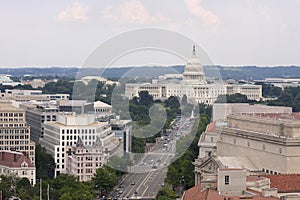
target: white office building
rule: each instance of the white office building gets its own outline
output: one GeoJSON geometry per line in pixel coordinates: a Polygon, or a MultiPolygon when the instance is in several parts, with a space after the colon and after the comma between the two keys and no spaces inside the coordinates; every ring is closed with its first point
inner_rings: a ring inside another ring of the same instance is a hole
{"type": "Polygon", "coordinates": [[[111,129],[111,126],[106,122],[97,122],[94,115],[59,115],[56,122],[49,122],[45,123],[44,128],[44,137],[40,140],[40,144],[54,157],[56,165],[55,172],[55,176],[61,173],[66,173],[68,152],[71,151],[71,147],[76,144],[79,136],[81,138],[82,142],[85,146],[92,146],[98,136],[101,145],[106,154],[112,155],[116,152],[119,147],[119,140],[115,136],[111,129]]]}

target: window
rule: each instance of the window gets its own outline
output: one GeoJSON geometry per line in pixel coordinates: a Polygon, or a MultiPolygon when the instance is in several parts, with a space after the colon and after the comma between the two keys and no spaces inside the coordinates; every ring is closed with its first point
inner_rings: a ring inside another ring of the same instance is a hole
{"type": "Polygon", "coordinates": [[[225,185],[229,185],[229,176],[227,174],[225,177],[225,185]]]}

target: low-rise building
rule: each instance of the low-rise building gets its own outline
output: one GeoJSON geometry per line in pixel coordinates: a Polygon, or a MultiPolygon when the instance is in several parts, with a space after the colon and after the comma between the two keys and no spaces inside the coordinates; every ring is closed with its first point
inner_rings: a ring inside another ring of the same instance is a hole
{"type": "Polygon", "coordinates": [[[108,155],[104,150],[99,137],[96,137],[96,140],[93,145],[89,146],[90,145],[84,145],[80,137],[79,138],[76,144],[77,145],[73,145],[70,152],[69,152],[67,164],[67,173],[74,176],[78,178],[79,181],[90,181],[96,172],[97,169],[101,167],[106,163],[107,163],[108,155]]]}
{"type": "Polygon", "coordinates": [[[1,93],[1,98],[7,100],[14,100],[18,102],[27,102],[32,101],[47,102],[53,100],[68,100],[69,98],[69,94],[42,94],[42,91],[40,90],[26,90],[8,89],[3,93],[1,93]]]}
{"type": "Polygon", "coordinates": [[[0,154],[0,174],[3,175],[8,175],[15,176],[21,178],[27,178],[31,184],[31,185],[35,185],[36,181],[36,169],[32,162],[31,162],[30,158],[27,157],[26,153],[17,152],[13,151],[1,151],[0,154]]]}
{"type": "Polygon", "coordinates": [[[234,168],[219,168],[217,172],[214,176],[204,177],[201,183],[190,189],[185,192],[182,198],[184,200],[238,200],[242,199],[265,200],[279,200],[280,197],[276,188],[270,188],[270,180],[264,177],[248,176],[246,170],[234,168]]]}

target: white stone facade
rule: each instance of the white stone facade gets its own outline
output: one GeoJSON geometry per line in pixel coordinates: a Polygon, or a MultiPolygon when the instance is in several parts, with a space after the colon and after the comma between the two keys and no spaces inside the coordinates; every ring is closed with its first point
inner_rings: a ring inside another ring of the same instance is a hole
{"type": "Polygon", "coordinates": [[[97,169],[101,167],[106,163],[108,158],[108,154],[103,151],[103,147],[101,145],[99,138],[98,139],[92,146],[85,146],[82,142],[80,138],[77,143],[77,144],[72,146],[72,149],[67,162],[68,166],[67,167],[67,173],[74,176],[78,178],[79,181],[90,181],[96,172],[97,169]]]}
{"type": "Polygon", "coordinates": [[[155,83],[131,84],[126,84],[125,91],[125,96],[130,99],[136,96],[138,96],[140,91],[148,91],[150,95],[152,95],[154,99],[159,99],[163,100],[168,98],[171,96],[175,96],[181,98],[186,95],[189,101],[193,101],[199,103],[212,104],[216,101],[218,96],[220,95],[240,93],[246,95],[249,100],[260,100],[262,97],[262,89],[261,85],[249,85],[251,84],[239,85],[229,84],[222,82],[216,82],[212,84],[208,84],[205,79],[205,75],[201,64],[199,60],[195,54],[195,50],[193,50],[193,54],[191,58],[187,63],[184,71],[182,76],[184,80],[178,81],[164,81],[160,82],[155,80],[155,83]]]}
{"type": "Polygon", "coordinates": [[[67,165],[67,152],[71,150],[71,146],[75,145],[79,137],[80,137],[84,145],[91,146],[95,142],[97,137],[101,138],[100,139],[100,143],[104,150],[110,154],[112,154],[119,146],[119,140],[115,136],[111,129],[111,126],[106,122],[96,122],[94,115],[59,115],[56,122],[51,122],[45,123],[44,128],[44,137],[40,141],[41,145],[54,157],[56,165],[55,174],[56,176],[60,173],[66,173],[67,165]]]}

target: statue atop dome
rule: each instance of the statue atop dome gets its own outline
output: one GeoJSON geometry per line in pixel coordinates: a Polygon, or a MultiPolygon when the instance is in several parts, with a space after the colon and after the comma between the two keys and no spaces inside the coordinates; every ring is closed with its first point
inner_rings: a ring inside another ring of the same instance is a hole
{"type": "Polygon", "coordinates": [[[188,83],[195,84],[204,84],[206,83],[205,79],[205,75],[203,69],[203,67],[200,61],[197,57],[196,54],[196,49],[194,44],[193,46],[192,55],[190,59],[188,60],[184,70],[183,76],[183,80],[188,83]]]}

